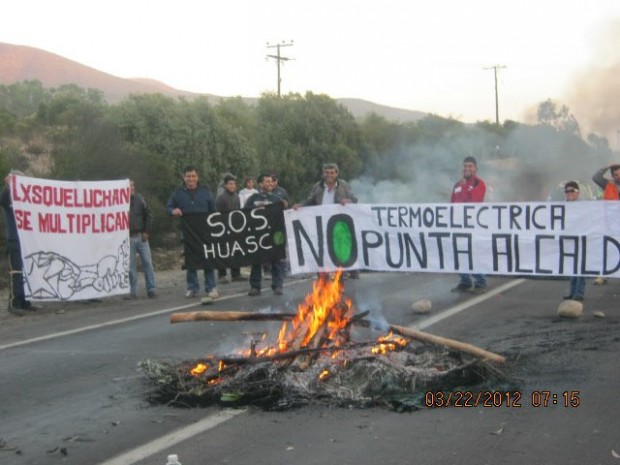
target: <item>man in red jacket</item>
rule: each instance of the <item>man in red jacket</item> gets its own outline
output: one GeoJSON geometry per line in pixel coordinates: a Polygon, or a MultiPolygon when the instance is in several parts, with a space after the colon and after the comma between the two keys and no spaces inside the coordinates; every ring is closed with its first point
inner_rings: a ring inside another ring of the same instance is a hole
{"type": "MultiPolygon", "coordinates": [[[[475,157],[469,156],[463,160],[463,176],[453,187],[451,198],[451,203],[464,203],[483,202],[486,191],[486,186],[483,180],[477,177],[477,163],[475,157]]],[[[487,287],[486,276],[481,274],[460,274],[460,283],[451,291],[455,292],[471,292],[477,294],[485,293],[487,287]]]]}

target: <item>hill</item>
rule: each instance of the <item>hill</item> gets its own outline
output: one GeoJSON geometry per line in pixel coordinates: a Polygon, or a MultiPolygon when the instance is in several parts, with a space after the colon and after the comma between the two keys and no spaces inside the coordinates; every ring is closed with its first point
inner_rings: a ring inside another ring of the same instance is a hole
{"type": "MultiPolygon", "coordinates": [[[[50,52],[32,47],[0,43],[0,84],[10,84],[27,80],[38,80],[46,87],[57,87],[64,84],[75,84],[83,88],[93,88],[103,92],[108,102],[115,103],[131,94],[142,93],[160,93],[170,96],[184,96],[189,97],[204,96],[215,103],[222,97],[210,94],[198,94],[173,88],[156,80],[144,78],[125,79],[92,68],[50,52]]],[[[373,112],[389,120],[402,122],[415,121],[425,116],[424,112],[405,110],[382,105],[364,100],[352,98],[335,99],[348,108],[355,117],[361,117],[368,113],[373,112]]],[[[249,104],[254,103],[256,98],[243,98],[249,104]]]]}

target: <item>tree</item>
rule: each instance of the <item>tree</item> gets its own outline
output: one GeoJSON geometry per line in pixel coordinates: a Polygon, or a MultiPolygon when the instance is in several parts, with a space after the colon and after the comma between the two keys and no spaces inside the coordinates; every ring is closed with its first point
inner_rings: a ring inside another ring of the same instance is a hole
{"type": "Polygon", "coordinates": [[[361,133],[355,120],[345,107],[325,95],[316,95],[309,92],[303,97],[298,94],[290,94],[281,98],[267,94],[263,95],[257,106],[257,127],[256,144],[260,170],[277,174],[282,185],[287,188],[293,198],[303,198],[320,175],[323,163],[330,162],[338,163],[347,177],[354,177],[360,174],[363,167],[360,155],[362,147],[361,133]]]}
{"type": "Polygon", "coordinates": [[[610,147],[608,139],[593,133],[587,135],[587,140],[592,149],[593,153],[597,156],[601,157],[601,159],[606,160],[611,159],[612,155],[612,151],[610,147]]]}
{"type": "Polygon", "coordinates": [[[565,132],[579,136],[580,132],[579,125],[576,119],[570,112],[567,106],[563,105],[558,108],[558,105],[550,99],[549,99],[539,104],[537,115],[539,123],[553,128],[559,131],[565,132]]]}
{"type": "Polygon", "coordinates": [[[37,80],[32,80],[6,85],[0,85],[0,108],[13,115],[18,119],[22,119],[36,113],[40,105],[49,100],[50,96],[50,92],[42,87],[42,83],[37,80]]]}

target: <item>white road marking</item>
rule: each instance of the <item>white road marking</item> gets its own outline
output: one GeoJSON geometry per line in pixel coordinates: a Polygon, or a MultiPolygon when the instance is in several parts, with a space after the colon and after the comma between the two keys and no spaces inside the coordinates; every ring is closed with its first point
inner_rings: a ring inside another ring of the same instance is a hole
{"type": "Polygon", "coordinates": [[[193,424],[183,427],[143,445],[115,457],[98,465],[130,465],[170,448],[183,441],[217,426],[222,423],[231,419],[238,415],[246,412],[246,409],[229,409],[220,411],[201,420],[193,424]]]}
{"type": "Polygon", "coordinates": [[[110,321],[103,323],[81,327],[74,329],[50,334],[25,340],[7,344],[0,346],[0,351],[7,349],[58,338],[92,330],[125,323],[166,313],[181,310],[197,306],[195,303],[185,305],[147,313],[110,321]]]}
{"type": "MultiPolygon", "coordinates": [[[[193,303],[171,308],[164,309],[143,314],[110,321],[98,324],[86,326],[70,330],[63,331],[12,343],[0,345],[0,351],[39,342],[58,338],[88,331],[121,324],[137,320],[148,318],[159,315],[187,309],[201,305],[194,301],[193,303]]],[[[217,299],[215,302],[227,300],[247,295],[245,292],[224,296],[217,299]]],[[[285,287],[296,284],[306,280],[297,280],[284,284],[285,287]]]]}
{"type": "Polygon", "coordinates": [[[419,323],[410,325],[409,328],[421,330],[429,327],[443,320],[461,312],[488,299],[519,285],[526,281],[524,279],[515,279],[474,298],[470,299],[465,302],[454,306],[432,317],[426,319],[419,323]]]}

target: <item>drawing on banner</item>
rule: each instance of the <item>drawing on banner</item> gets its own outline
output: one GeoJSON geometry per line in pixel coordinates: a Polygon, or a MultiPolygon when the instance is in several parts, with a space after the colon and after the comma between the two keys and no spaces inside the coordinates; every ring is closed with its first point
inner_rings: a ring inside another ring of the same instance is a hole
{"type": "Polygon", "coordinates": [[[27,279],[25,283],[31,297],[37,300],[73,300],[78,293],[92,291],[108,294],[120,289],[128,289],[129,281],[127,269],[129,265],[129,243],[126,239],[119,248],[116,256],[112,255],[103,256],[98,262],[93,264],[79,265],[67,257],[54,252],[47,252],[39,251],[26,256],[24,260],[24,275],[33,277],[31,286],[27,279]]]}

